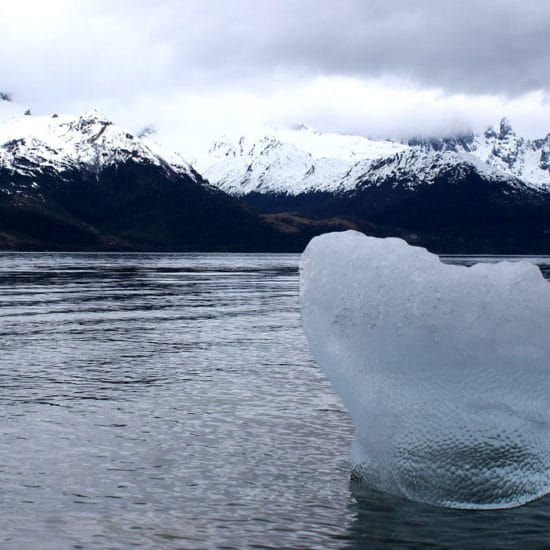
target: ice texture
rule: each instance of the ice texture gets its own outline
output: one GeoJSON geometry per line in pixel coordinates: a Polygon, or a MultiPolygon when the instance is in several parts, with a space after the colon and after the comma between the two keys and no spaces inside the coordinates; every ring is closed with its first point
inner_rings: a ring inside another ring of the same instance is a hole
{"type": "Polygon", "coordinates": [[[516,507],[550,492],[550,288],[537,267],[527,262],[505,262],[467,267],[443,264],[436,255],[395,238],[378,239],[350,231],[323,235],[312,240],[302,256],[300,287],[303,326],[315,359],[334,386],[351,415],[357,436],[351,451],[352,475],[376,489],[441,506],[477,509],[516,507]]]}

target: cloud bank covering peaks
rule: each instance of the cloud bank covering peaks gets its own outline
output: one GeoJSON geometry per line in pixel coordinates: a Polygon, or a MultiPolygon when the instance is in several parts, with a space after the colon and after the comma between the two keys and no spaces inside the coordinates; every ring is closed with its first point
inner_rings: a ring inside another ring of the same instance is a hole
{"type": "Polygon", "coordinates": [[[221,133],[238,133],[264,126],[303,122],[323,130],[396,138],[417,135],[450,134],[471,128],[480,129],[507,115],[519,132],[532,137],[550,132],[550,47],[550,3],[537,0],[432,1],[380,0],[262,0],[185,0],[110,0],[24,0],[0,3],[0,88],[37,113],[60,112],[78,113],[96,107],[115,120],[135,130],[152,124],[168,144],[181,150],[196,147],[221,133]]]}

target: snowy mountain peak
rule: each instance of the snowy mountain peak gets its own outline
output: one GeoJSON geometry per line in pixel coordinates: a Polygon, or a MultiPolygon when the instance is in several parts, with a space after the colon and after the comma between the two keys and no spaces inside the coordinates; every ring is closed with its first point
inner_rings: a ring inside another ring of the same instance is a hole
{"type": "Polygon", "coordinates": [[[532,188],[550,190],[550,139],[528,140],[516,135],[508,119],[503,118],[497,127],[491,127],[481,134],[468,133],[460,136],[433,138],[414,138],[402,143],[369,139],[364,137],[319,132],[305,125],[299,125],[289,128],[269,131],[259,135],[242,136],[234,140],[226,137],[214,143],[200,165],[201,170],[210,181],[227,192],[242,195],[253,192],[296,194],[321,191],[340,192],[354,189],[366,182],[377,185],[384,181],[401,179],[410,183],[431,182],[444,167],[460,165],[471,166],[493,179],[520,180],[532,188]]]}
{"type": "Polygon", "coordinates": [[[114,124],[108,118],[95,109],[93,109],[86,112],[79,117],[74,127],[81,131],[89,126],[96,125],[106,126],[114,124]]]}
{"type": "Polygon", "coordinates": [[[135,163],[155,165],[168,172],[183,173],[195,178],[195,172],[179,155],[165,151],[153,141],[136,137],[129,131],[116,125],[110,120],[96,110],[91,110],[78,117],[64,115],[11,117],[0,123],[0,168],[6,168],[14,173],[28,175],[46,170],[54,171],[59,174],[74,169],[84,170],[88,173],[97,173],[106,167],[131,161],[135,163]]]}
{"type": "Polygon", "coordinates": [[[233,138],[225,136],[213,143],[209,150],[207,155],[201,162],[202,168],[207,168],[217,160],[227,157],[239,156],[252,157],[258,154],[265,154],[274,149],[282,150],[288,148],[298,150],[313,160],[334,159],[347,161],[379,158],[386,155],[390,155],[407,149],[407,145],[388,141],[370,139],[360,136],[338,134],[319,131],[307,125],[300,124],[295,126],[285,128],[271,129],[264,132],[233,138]]]}

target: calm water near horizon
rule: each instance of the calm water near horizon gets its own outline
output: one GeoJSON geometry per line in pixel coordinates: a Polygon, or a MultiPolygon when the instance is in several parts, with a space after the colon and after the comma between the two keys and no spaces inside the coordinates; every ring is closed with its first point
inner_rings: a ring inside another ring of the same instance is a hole
{"type": "MultiPolygon", "coordinates": [[[[0,548],[127,548],[133,546],[156,548],[428,548],[485,548],[550,547],[550,497],[517,509],[491,512],[440,509],[371,491],[350,482],[348,455],[353,432],[349,416],[314,362],[301,329],[298,296],[298,255],[174,254],[1,253],[0,266],[0,548]]],[[[445,259],[463,265],[506,258],[456,256],[445,259]]],[[[527,257],[550,279],[550,256],[527,257]]]]}

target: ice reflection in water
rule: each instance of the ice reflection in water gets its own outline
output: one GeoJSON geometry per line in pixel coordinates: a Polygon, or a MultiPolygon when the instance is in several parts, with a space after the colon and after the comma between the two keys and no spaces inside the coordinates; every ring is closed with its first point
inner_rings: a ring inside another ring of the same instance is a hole
{"type": "Polygon", "coordinates": [[[410,545],[429,542],[459,547],[473,537],[487,546],[501,547],[527,541],[537,544],[545,537],[550,507],[546,499],[517,510],[471,514],[431,508],[350,486],[347,455],[351,438],[350,421],[327,382],[312,362],[300,327],[297,271],[298,255],[0,254],[0,547],[126,547],[132,544],[179,548],[214,546],[361,547],[367,544],[410,545]]]}

